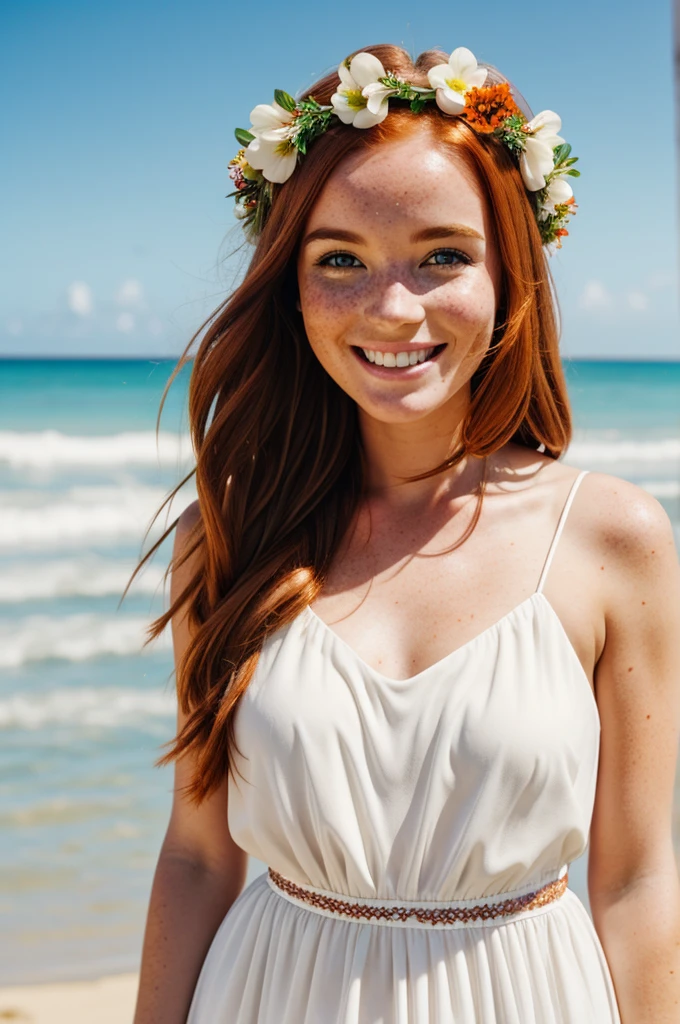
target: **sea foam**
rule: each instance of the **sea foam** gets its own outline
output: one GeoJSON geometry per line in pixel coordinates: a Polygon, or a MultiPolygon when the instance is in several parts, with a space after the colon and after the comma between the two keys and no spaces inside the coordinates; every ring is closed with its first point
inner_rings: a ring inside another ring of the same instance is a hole
{"type": "Polygon", "coordinates": [[[0,700],[0,728],[38,729],[48,725],[116,727],[138,725],[141,719],[169,718],[176,714],[177,702],[173,691],[142,691],[119,687],[83,687],[56,689],[48,693],[31,696],[16,695],[0,700]]]}
{"type": "MultiPolygon", "coordinates": [[[[90,543],[105,543],[134,539],[141,541],[147,527],[169,493],[164,488],[129,482],[122,485],[75,486],[62,493],[42,492],[27,490],[5,491],[0,494],[0,548],[11,549],[23,548],[82,547],[90,543]]],[[[188,485],[173,499],[169,512],[166,504],[150,533],[151,538],[161,534],[195,497],[195,489],[188,485]]]]}
{"type": "Polygon", "coordinates": [[[47,468],[64,466],[89,466],[97,468],[131,465],[174,467],[186,461],[194,462],[190,435],[160,431],[157,440],[155,431],[122,432],[114,435],[86,436],[68,435],[52,429],[32,432],[0,431],[0,464],[7,464],[13,468],[47,468]]]}
{"type": "Polygon", "coordinates": [[[572,460],[585,467],[592,463],[615,465],[621,463],[676,463],[676,469],[680,459],[680,437],[661,438],[639,441],[617,437],[576,437],[572,442],[565,457],[567,461],[572,460]]]}
{"type": "MultiPolygon", "coordinates": [[[[16,603],[34,600],[49,600],[57,598],[121,596],[135,567],[132,563],[85,556],[80,558],[54,560],[38,559],[5,566],[0,573],[0,603],[16,603]]],[[[162,593],[165,567],[148,562],[131,583],[128,595],[162,593]]]]}
{"type": "MultiPolygon", "coordinates": [[[[154,466],[191,468],[195,461],[190,435],[160,430],[157,441],[155,431],[123,432],[111,435],[89,436],[68,435],[55,430],[30,432],[0,431],[0,463],[11,467],[44,469],[73,466],[90,467],[98,469],[126,466],[154,466]]],[[[680,437],[639,440],[589,431],[587,435],[576,433],[569,450],[570,457],[584,463],[594,462],[651,461],[680,460],[680,437]]]]}
{"type": "Polygon", "coordinates": [[[170,626],[158,637],[143,648],[147,627],[152,619],[138,616],[98,615],[93,612],[60,616],[36,615],[5,621],[0,629],[0,668],[16,668],[27,663],[56,659],[78,662],[102,656],[136,656],[168,651],[172,648],[170,626]]]}

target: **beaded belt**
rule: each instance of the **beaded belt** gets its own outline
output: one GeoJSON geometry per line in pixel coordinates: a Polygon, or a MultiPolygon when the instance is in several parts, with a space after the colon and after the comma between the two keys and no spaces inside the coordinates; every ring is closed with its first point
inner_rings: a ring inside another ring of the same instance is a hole
{"type": "Polygon", "coordinates": [[[269,867],[267,878],[271,888],[294,904],[327,916],[338,917],[344,920],[368,921],[375,924],[408,927],[460,927],[470,924],[487,922],[520,914],[524,916],[542,909],[563,895],[568,885],[568,872],[565,866],[559,877],[532,891],[515,890],[515,895],[501,894],[485,898],[447,901],[414,901],[384,900],[349,897],[293,882],[269,867]]]}

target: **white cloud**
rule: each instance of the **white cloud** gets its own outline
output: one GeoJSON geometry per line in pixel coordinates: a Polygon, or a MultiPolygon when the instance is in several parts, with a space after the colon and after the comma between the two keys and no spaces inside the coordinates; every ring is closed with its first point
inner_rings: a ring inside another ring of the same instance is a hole
{"type": "Polygon", "coordinates": [[[583,308],[590,309],[607,307],[611,305],[612,301],[612,297],[610,293],[600,281],[594,279],[587,282],[579,299],[579,305],[583,308]]]}
{"type": "Polygon", "coordinates": [[[648,307],[648,297],[643,292],[635,290],[628,293],[627,298],[628,304],[630,308],[636,311],[645,311],[648,307]]]}
{"type": "Polygon", "coordinates": [[[119,314],[116,320],[116,326],[117,330],[123,333],[130,333],[135,328],[135,319],[129,312],[124,312],[119,314]]]}
{"type": "Polygon", "coordinates": [[[675,277],[673,274],[667,271],[660,271],[648,278],[647,283],[647,288],[654,290],[659,290],[668,288],[674,286],[676,282],[675,277]]]}
{"type": "Polygon", "coordinates": [[[678,316],[673,304],[675,289],[668,286],[675,282],[664,270],[639,279],[634,284],[622,282],[621,287],[615,290],[608,287],[600,280],[594,278],[586,281],[577,299],[577,304],[581,309],[597,315],[600,323],[623,323],[628,321],[633,329],[638,329],[641,316],[654,317],[656,323],[678,316]],[[631,310],[635,315],[631,321],[631,310]]]}
{"type": "Polygon", "coordinates": [[[9,335],[17,336],[23,333],[23,323],[21,319],[17,318],[12,318],[6,322],[6,329],[9,335]]]}
{"type": "Polygon", "coordinates": [[[119,305],[126,306],[134,306],[138,305],[142,302],[143,294],[143,289],[141,283],[135,279],[126,279],[120,286],[116,294],[116,300],[119,305]]]}
{"type": "Polygon", "coordinates": [[[93,308],[93,297],[91,289],[86,283],[80,281],[76,281],[71,283],[68,288],[68,303],[70,310],[80,316],[89,316],[93,308]]]}

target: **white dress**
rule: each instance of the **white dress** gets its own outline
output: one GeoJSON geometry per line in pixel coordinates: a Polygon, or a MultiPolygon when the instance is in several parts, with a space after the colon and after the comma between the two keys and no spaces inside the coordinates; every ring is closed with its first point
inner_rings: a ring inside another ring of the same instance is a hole
{"type": "MultiPolygon", "coordinates": [[[[590,684],[556,612],[541,590],[581,474],[569,491],[536,591],[481,634],[410,679],[394,681],[370,667],[310,609],[266,640],[255,675],[237,711],[238,767],[245,779],[229,780],[228,817],[231,834],[242,848],[303,889],[361,906],[472,906],[529,893],[560,877],[586,849],[594,801],[601,723],[590,684]]],[[[502,917],[441,923],[397,919],[366,921],[316,907],[281,890],[265,872],[240,893],[215,934],[196,985],[187,1024],[621,1024],[613,983],[600,941],[585,907],[570,888],[547,904],[502,917]]]]}

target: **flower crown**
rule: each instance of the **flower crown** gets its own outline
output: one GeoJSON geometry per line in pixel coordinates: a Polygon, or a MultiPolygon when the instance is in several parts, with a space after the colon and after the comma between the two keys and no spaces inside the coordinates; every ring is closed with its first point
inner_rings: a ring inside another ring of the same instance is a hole
{"type": "Polygon", "coordinates": [[[312,141],[332,126],[334,117],[357,128],[369,128],[386,118],[391,97],[410,101],[411,112],[419,113],[428,101],[434,100],[443,112],[463,118],[476,132],[499,139],[516,158],[526,189],[536,197],[534,208],[543,244],[551,251],[562,246],[562,237],[568,234],[566,223],[577,208],[567,176],[579,176],[570,147],[558,134],[562,119],[552,111],[544,110],[528,121],[514,100],[508,82],[484,85],[488,72],[468,49],[460,46],[451,53],[447,63],[435,66],[427,72],[431,89],[412,85],[403,78],[385,70],[378,57],[364,51],[344,60],[338,67],[340,83],[328,106],[322,106],[312,97],[300,101],[281,90],[275,90],[274,104],[259,104],[250,113],[251,131],[237,128],[234,135],[242,147],[229,163],[229,175],[237,188],[226,197],[236,197],[234,213],[241,220],[251,240],[260,233],[272,203],[272,183],[283,183],[290,177],[312,141]]]}

